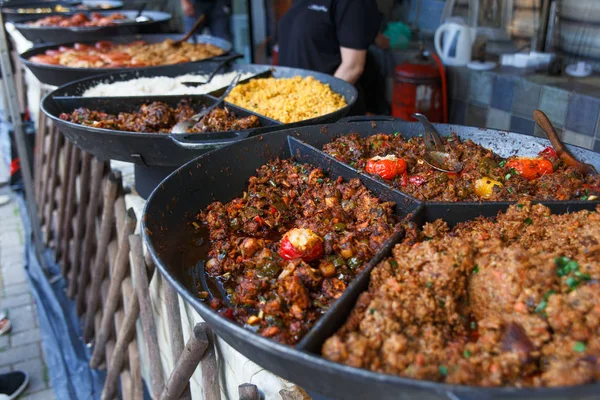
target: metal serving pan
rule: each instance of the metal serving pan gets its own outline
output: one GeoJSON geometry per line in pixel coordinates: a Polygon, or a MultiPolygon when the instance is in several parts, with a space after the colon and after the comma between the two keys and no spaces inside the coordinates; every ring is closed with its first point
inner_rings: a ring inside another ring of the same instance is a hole
{"type": "MultiPolygon", "coordinates": [[[[20,57],[22,63],[27,66],[38,79],[43,83],[55,86],[61,86],[78,80],[108,73],[112,74],[116,74],[127,71],[138,71],[143,70],[150,74],[154,71],[169,66],[115,68],[76,68],[57,65],[40,64],[30,61],[31,57],[43,54],[48,50],[54,50],[62,46],[72,47],[76,41],[65,43],[55,44],[36,47],[21,54],[20,57]]],[[[218,58],[220,60],[236,56],[230,54],[232,47],[231,43],[223,39],[207,35],[197,35],[189,39],[190,42],[204,43],[211,44],[220,48],[224,51],[223,55],[194,62],[181,64],[176,64],[180,66],[199,63],[218,58]]],[[[136,35],[124,35],[106,39],[116,43],[123,44],[133,42],[139,40],[143,40],[149,43],[158,43],[168,39],[177,40],[181,38],[181,34],[140,34],[136,35]]],[[[103,38],[94,38],[94,40],[83,42],[85,44],[94,44],[103,38]]]]}
{"type": "MultiPolygon", "coordinates": [[[[172,18],[171,14],[159,11],[144,11],[142,15],[151,19],[146,22],[137,22],[133,21],[139,11],[132,10],[123,10],[110,12],[110,11],[98,12],[107,16],[118,12],[124,15],[132,21],[118,23],[114,26],[98,27],[68,27],[64,28],[56,27],[36,27],[28,25],[28,22],[32,22],[40,19],[39,17],[29,20],[17,22],[15,26],[24,37],[31,42],[44,43],[57,43],[77,41],[86,41],[97,40],[101,37],[128,35],[142,33],[161,33],[160,29],[172,18]]],[[[84,14],[90,14],[90,12],[84,12],[84,14]]]]}
{"type": "MultiPolygon", "coordinates": [[[[356,171],[319,150],[323,144],[340,135],[356,132],[364,136],[380,133],[400,132],[407,137],[423,133],[420,123],[391,121],[361,121],[287,129],[235,143],[228,147],[203,155],[181,167],[158,186],[147,201],[142,219],[144,239],[159,270],[186,301],[192,305],[221,337],[240,352],[263,367],[309,390],[332,398],[347,399],[440,399],[462,400],[489,399],[596,399],[600,397],[600,384],[558,388],[489,388],[444,384],[376,373],[331,362],[319,356],[322,343],[345,321],[357,298],[369,286],[369,267],[355,279],[346,291],[296,347],[283,345],[262,337],[217,314],[196,296],[199,266],[184,264],[182,243],[189,243],[190,233],[187,229],[191,217],[214,201],[227,202],[241,194],[257,168],[274,158],[295,156],[299,161],[322,167],[331,177],[358,178],[377,195],[385,199],[395,198],[399,215],[410,213],[418,224],[442,217],[452,225],[479,216],[493,216],[508,207],[509,203],[428,203],[418,201],[385,185],[369,176],[356,171]]],[[[442,136],[455,132],[463,139],[471,139],[503,155],[534,155],[550,143],[546,140],[509,132],[439,124],[435,126],[442,136]]],[[[598,203],[578,201],[560,202],[544,202],[556,213],[595,208],[598,203]]],[[[600,169],[600,155],[574,146],[568,146],[578,158],[600,169]]],[[[387,246],[374,259],[389,255],[391,246],[387,246]]]]}
{"type": "Polygon", "coordinates": [[[71,15],[80,12],[93,12],[115,10],[123,8],[123,2],[114,0],[85,0],[82,2],[57,1],[43,2],[28,2],[13,4],[11,3],[7,6],[2,6],[2,11],[5,16],[5,21],[10,22],[18,22],[28,20],[30,20],[35,17],[42,17],[57,15],[71,15]],[[18,10],[25,8],[53,8],[58,5],[75,9],[67,12],[33,13],[19,13],[18,10]],[[84,10],[77,10],[75,7],[82,4],[90,8],[84,10]],[[107,5],[107,8],[100,8],[99,5],[107,5]]]}
{"type": "MultiPolygon", "coordinates": [[[[81,80],[64,86],[48,94],[42,101],[41,108],[67,137],[82,149],[101,159],[111,159],[135,163],[142,166],[163,167],[177,167],[203,153],[215,149],[214,143],[192,137],[175,139],[173,135],[140,134],[134,135],[112,134],[93,128],[80,125],[73,126],[58,118],[62,111],[55,100],[56,97],[67,96],[79,96],[87,89],[103,82],[121,81],[144,76],[176,76],[188,73],[207,73],[215,67],[215,61],[190,65],[177,65],[150,72],[144,71],[105,75],[81,80]]],[[[347,106],[330,114],[293,124],[281,125],[287,127],[337,121],[347,113],[356,100],[356,90],[352,85],[328,75],[300,69],[276,67],[271,70],[270,66],[252,65],[236,65],[224,69],[225,72],[232,71],[248,72],[256,74],[271,74],[276,77],[313,76],[321,82],[329,84],[332,90],[344,96],[347,106]]],[[[120,102],[116,97],[109,101],[120,102]]]]}

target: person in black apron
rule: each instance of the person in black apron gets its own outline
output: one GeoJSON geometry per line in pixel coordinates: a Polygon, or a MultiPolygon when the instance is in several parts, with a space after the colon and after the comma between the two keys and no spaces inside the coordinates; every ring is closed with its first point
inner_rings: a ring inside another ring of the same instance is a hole
{"type": "Polygon", "coordinates": [[[366,111],[362,87],[359,81],[365,69],[368,48],[374,41],[379,31],[382,17],[378,10],[375,0],[295,0],[286,14],[280,19],[278,27],[279,57],[279,65],[307,69],[329,74],[356,85],[359,92],[359,98],[355,107],[351,112],[354,115],[362,115],[366,111]]]}

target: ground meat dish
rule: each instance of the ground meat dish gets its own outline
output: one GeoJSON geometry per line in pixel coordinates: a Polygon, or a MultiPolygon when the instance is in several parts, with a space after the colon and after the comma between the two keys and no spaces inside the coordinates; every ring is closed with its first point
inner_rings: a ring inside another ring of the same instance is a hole
{"type": "Polygon", "coordinates": [[[564,386],[590,383],[600,379],[600,225],[600,209],[553,216],[547,207],[524,202],[513,205],[495,219],[479,219],[450,228],[441,220],[428,224],[419,233],[413,228],[403,243],[396,246],[391,257],[380,263],[372,272],[369,290],[361,295],[349,318],[340,330],[325,342],[322,352],[326,359],[378,372],[446,383],[482,386],[564,386]]]}
{"type": "Polygon", "coordinates": [[[452,202],[463,201],[514,201],[525,196],[538,200],[597,200],[600,193],[600,178],[582,175],[562,162],[551,147],[546,149],[536,158],[503,158],[470,140],[462,142],[455,134],[443,139],[446,149],[462,162],[463,168],[459,174],[436,171],[423,160],[425,149],[423,138],[417,137],[406,139],[397,133],[392,135],[378,134],[364,138],[357,134],[343,136],[324,146],[324,151],[342,161],[360,170],[369,170],[369,162],[390,163],[399,159],[404,165],[397,172],[386,175],[376,174],[384,177],[388,184],[421,200],[452,202]]]}
{"type": "Polygon", "coordinates": [[[99,13],[93,12],[89,17],[85,14],[81,13],[77,13],[71,16],[64,16],[60,15],[50,16],[28,23],[28,25],[36,27],[86,27],[109,26],[117,25],[115,21],[126,20],[126,16],[120,13],[116,13],[108,15],[104,15],[99,13]]]}
{"type": "MultiPolygon", "coordinates": [[[[131,113],[122,112],[117,115],[81,108],[77,109],[69,114],[64,113],[60,115],[60,119],[97,128],[136,132],[161,133],[169,133],[174,125],[187,119],[198,113],[185,99],[179,103],[175,109],[162,102],[154,102],[142,105],[139,109],[131,113]]],[[[226,108],[216,108],[199,120],[193,127],[188,130],[189,133],[201,133],[244,130],[259,127],[261,122],[253,115],[238,119],[235,114],[226,108]]]]}
{"type": "Polygon", "coordinates": [[[48,49],[45,53],[31,57],[30,61],[42,64],[59,65],[74,68],[115,68],[140,67],[166,65],[196,61],[224,54],[222,48],[206,43],[196,43],[184,42],[177,45],[171,38],[158,43],[148,43],[142,40],[124,44],[119,44],[108,41],[100,41],[90,45],[76,42],[73,47],[61,46],[57,49],[48,49]]]}
{"type": "Polygon", "coordinates": [[[297,343],[316,321],[344,291],[348,285],[365,266],[391,235],[400,228],[393,213],[394,204],[378,200],[356,179],[346,181],[326,177],[321,169],[296,163],[291,160],[276,160],[258,169],[256,175],[250,178],[247,190],[243,196],[226,203],[215,202],[198,215],[198,221],[194,223],[198,230],[208,229],[210,242],[209,258],[204,269],[208,277],[222,284],[227,294],[226,298],[215,297],[203,287],[198,295],[223,315],[266,337],[288,344],[297,343]]]}

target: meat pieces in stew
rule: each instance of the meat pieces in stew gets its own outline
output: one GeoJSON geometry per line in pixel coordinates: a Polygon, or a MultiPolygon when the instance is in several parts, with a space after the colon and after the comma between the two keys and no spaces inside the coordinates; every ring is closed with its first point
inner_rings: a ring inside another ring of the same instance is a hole
{"type": "Polygon", "coordinates": [[[538,200],[597,200],[600,195],[600,177],[584,176],[561,161],[552,148],[548,147],[535,158],[513,157],[505,159],[471,140],[462,141],[454,134],[442,139],[447,151],[454,155],[463,165],[462,171],[457,174],[437,171],[423,161],[425,150],[423,138],[419,137],[403,138],[400,134],[381,134],[365,137],[355,134],[345,135],[324,146],[323,150],[336,158],[370,174],[377,175],[394,187],[421,200],[452,202],[463,201],[515,201],[524,196],[538,200]]]}
{"type": "Polygon", "coordinates": [[[380,201],[357,179],[346,181],[326,177],[321,169],[289,160],[275,160],[261,167],[251,179],[244,195],[227,203],[215,202],[199,214],[195,225],[199,230],[208,229],[210,244],[209,258],[204,269],[209,278],[222,283],[227,296],[221,299],[202,288],[199,295],[223,315],[262,335],[282,343],[296,344],[317,320],[344,291],[349,283],[357,276],[389,237],[400,228],[393,213],[394,203],[380,201]]]}
{"type": "Polygon", "coordinates": [[[441,219],[427,225],[418,233],[414,227],[403,242],[395,247],[392,257],[383,261],[372,271],[370,287],[360,298],[345,325],[323,345],[322,353],[329,360],[378,372],[425,380],[476,386],[569,386],[599,381],[600,375],[600,209],[553,216],[547,207],[525,202],[513,206],[493,219],[479,219],[458,225],[451,230],[441,219]]]}
{"type": "MultiPolygon", "coordinates": [[[[175,109],[162,102],[154,102],[142,105],[139,109],[131,113],[122,112],[117,115],[106,113],[85,108],[80,108],[69,114],[64,113],[59,116],[63,120],[68,121],[92,127],[123,131],[157,133],[169,133],[174,125],[189,118],[198,112],[185,100],[179,103],[175,109]]],[[[252,115],[242,118],[237,118],[235,114],[226,108],[216,108],[202,118],[192,127],[187,132],[192,133],[202,133],[243,130],[260,127],[260,122],[256,116],[252,115]]]]}

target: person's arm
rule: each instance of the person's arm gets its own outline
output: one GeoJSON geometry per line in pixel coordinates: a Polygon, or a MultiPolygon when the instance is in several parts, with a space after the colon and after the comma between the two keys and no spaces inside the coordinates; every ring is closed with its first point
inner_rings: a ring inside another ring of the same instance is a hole
{"type": "Polygon", "coordinates": [[[335,77],[341,79],[354,85],[363,73],[366,61],[366,50],[358,50],[344,47],[340,47],[342,61],[340,65],[337,69],[334,74],[335,77]]]}

